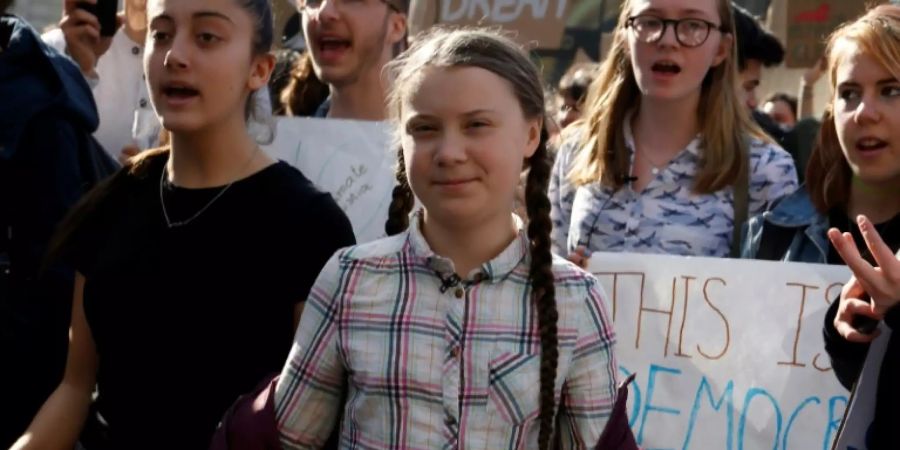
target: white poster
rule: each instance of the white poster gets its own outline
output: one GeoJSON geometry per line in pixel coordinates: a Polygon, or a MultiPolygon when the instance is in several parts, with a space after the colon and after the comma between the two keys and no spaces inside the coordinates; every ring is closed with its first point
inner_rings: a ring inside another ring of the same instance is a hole
{"type": "Polygon", "coordinates": [[[394,172],[396,153],[392,146],[391,130],[388,123],[329,119],[278,117],[276,139],[264,149],[274,158],[283,160],[297,168],[321,190],[329,192],[351,221],[358,244],[385,237],[384,227],[395,181],[394,172]]]}
{"type": "Polygon", "coordinates": [[[589,267],[605,287],[617,335],[616,353],[622,377],[636,372],[636,382],[630,386],[628,414],[636,439],[644,449],[755,450],[791,450],[830,449],[848,402],[848,392],[840,385],[830,367],[822,336],[823,317],[831,301],[839,297],[842,284],[851,277],[848,268],[841,266],[637,254],[599,253],[593,255],[589,267]]]}

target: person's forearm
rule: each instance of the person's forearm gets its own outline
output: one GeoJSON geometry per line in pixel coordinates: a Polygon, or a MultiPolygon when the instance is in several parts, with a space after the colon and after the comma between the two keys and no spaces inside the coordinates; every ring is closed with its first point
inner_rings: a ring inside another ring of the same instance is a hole
{"type": "Polygon", "coordinates": [[[87,416],[91,400],[91,391],[65,383],[61,383],[45,402],[21,438],[9,450],[70,450],[74,447],[87,416]]]}
{"type": "Polygon", "coordinates": [[[814,108],[814,91],[813,89],[814,85],[808,84],[803,80],[801,78],[800,89],[798,95],[798,107],[799,115],[797,120],[813,117],[815,113],[814,108]]]}

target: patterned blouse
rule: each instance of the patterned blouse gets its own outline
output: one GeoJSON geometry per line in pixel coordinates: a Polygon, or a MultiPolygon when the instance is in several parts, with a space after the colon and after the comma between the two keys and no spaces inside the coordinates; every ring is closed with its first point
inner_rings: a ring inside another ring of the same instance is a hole
{"type": "MultiPolygon", "coordinates": [[[[554,251],[566,256],[578,246],[584,246],[590,251],[607,251],[724,257],[729,255],[734,228],[733,190],[731,186],[711,194],[697,195],[691,191],[701,154],[699,135],[664,168],[660,170],[643,192],[636,192],[628,185],[616,191],[596,183],[576,188],[569,180],[568,176],[577,153],[580,140],[576,132],[560,149],[551,177],[549,191],[552,209],[554,251]]],[[[750,146],[750,169],[748,217],[761,213],[778,200],[796,191],[799,185],[792,156],[776,145],[752,138],[750,146]]],[[[626,146],[634,163],[633,138],[628,119],[624,127],[626,146]]]]}
{"type": "MultiPolygon", "coordinates": [[[[406,233],[339,251],[325,266],[308,298],[289,358],[276,388],[275,399],[281,442],[285,448],[318,448],[325,442],[341,413],[340,448],[389,449],[537,449],[539,401],[540,336],[528,278],[529,262],[528,240],[522,228],[516,238],[501,254],[472,272],[466,280],[453,283],[453,263],[431,251],[418,227],[418,214],[406,233]]],[[[589,448],[598,441],[614,402],[616,383],[612,323],[604,305],[605,294],[594,277],[555,255],[553,265],[558,313],[559,359],[554,397],[564,405],[556,417],[563,448],[589,448]]]]}

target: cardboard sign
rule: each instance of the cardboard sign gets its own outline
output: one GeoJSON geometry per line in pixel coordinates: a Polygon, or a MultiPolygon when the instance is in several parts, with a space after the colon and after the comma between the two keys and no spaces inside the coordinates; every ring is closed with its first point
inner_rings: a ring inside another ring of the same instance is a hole
{"type": "Polygon", "coordinates": [[[533,50],[540,59],[545,70],[545,77],[554,81],[559,79],[574,60],[599,61],[602,56],[600,52],[603,33],[611,31],[615,26],[621,0],[412,0],[410,15],[410,30],[412,36],[436,24],[498,27],[511,32],[524,45],[533,50]]]}
{"type": "Polygon", "coordinates": [[[803,68],[810,67],[823,55],[826,37],[843,23],[856,19],[865,12],[866,6],[887,2],[883,0],[864,1],[852,0],[788,0],[787,11],[787,25],[786,66],[790,68],[803,68]]]}
{"type": "Polygon", "coordinates": [[[278,117],[276,139],[264,149],[274,158],[283,160],[297,168],[321,190],[329,192],[351,221],[357,243],[364,243],[385,236],[384,228],[395,179],[394,175],[395,153],[391,148],[391,130],[387,123],[329,119],[278,117]]]}
{"type": "Polygon", "coordinates": [[[822,337],[823,318],[830,302],[837,298],[850,273],[846,267],[821,265],[705,258],[690,258],[662,255],[596,253],[588,266],[605,288],[617,335],[616,354],[622,377],[635,372],[638,380],[630,387],[628,416],[638,444],[647,449],[760,449],[801,450],[828,449],[837,433],[848,399],[848,392],[839,384],[829,364],[822,337]]]}

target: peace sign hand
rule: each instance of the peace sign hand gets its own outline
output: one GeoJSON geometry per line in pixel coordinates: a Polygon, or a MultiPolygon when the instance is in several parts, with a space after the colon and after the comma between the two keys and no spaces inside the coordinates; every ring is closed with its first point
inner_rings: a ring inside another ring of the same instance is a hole
{"type": "Polygon", "coordinates": [[[853,273],[856,280],[871,300],[871,309],[875,316],[882,316],[900,302],[900,251],[896,257],[884,242],[869,219],[861,214],[857,220],[864,239],[870,252],[878,266],[874,267],[861,256],[850,233],[841,233],[835,228],[828,230],[828,236],[834,246],[853,273]]]}

